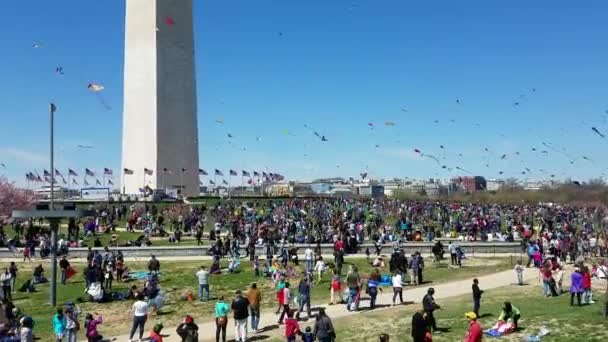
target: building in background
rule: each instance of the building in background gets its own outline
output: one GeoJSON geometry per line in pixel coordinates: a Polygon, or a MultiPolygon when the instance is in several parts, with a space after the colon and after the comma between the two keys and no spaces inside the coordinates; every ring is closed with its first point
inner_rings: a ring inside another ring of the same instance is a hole
{"type": "Polygon", "coordinates": [[[126,0],[124,70],[124,93],[121,189],[127,194],[136,194],[146,187],[157,189],[171,188],[178,189],[179,195],[194,196],[199,194],[198,170],[199,166],[193,21],[192,0],[126,0]]]}

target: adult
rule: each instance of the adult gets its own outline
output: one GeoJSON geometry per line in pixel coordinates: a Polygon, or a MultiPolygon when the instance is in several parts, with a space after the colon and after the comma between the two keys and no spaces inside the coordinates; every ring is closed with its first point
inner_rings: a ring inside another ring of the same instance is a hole
{"type": "Polygon", "coordinates": [[[233,311],[233,315],[235,322],[235,336],[236,342],[247,342],[247,331],[249,312],[248,314],[249,304],[247,298],[243,297],[241,291],[237,289],[236,294],[236,298],[232,301],[231,308],[233,311]]]}
{"type": "Polygon", "coordinates": [[[19,322],[21,326],[21,327],[19,331],[20,342],[33,342],[33,325],[34,323],[32,318],[28,316],[24,317],[22,317],[19,322]]]}
{"type": "Polygon", "coordinates": [[[137,329],[139,329],[139,341],[143,338],[144,331],[146,320],[147,322],[149,308],[148,304],[144,299],[144,295],[138,292],[136,300],[131,309],[132,316],[132,323],[129,336],[130,341],[133,341],[133,337],[137,329]]]}
{"type": "Polygon", "coordinates": [[[184,319],[183,323],[182,323],[177,327],[176,332],[180,337],[182,342],[198,342],[198,332],[199,328],[195,323],[193,317],[188,314],[184,319]]]}
{"type": "Polygon", "coordinates": [[[510,301],[505,301],[504,304],[503,308],[498,318],[499,323],[500,322],[505,322],[512,321],[514,328],[517,329],[518,320],[520,319],[521,315],[521,314],[519,309],[512,305],[510,301]]]}
{"type": "Polygon", "coordinates": [[[305,260],[306,266],[306,270],[307,272],[311,272],[313,268],[313,250],[309,247],[307,247],[304,253],[305,260]]]}
{"type": "Polygon", "coordinates": [[[376,300],[379,288],[381,290],[379,287],[381,278],[379,270],[376,268],[374,268],[367,281],[367,293],[369,294],[370,298],[370,309],[374,309],[376,305],[376,300]]]}
{"type": "Polygon", "coordinates": [[[473,301],[473,312],[475,313],[476,317],[479,317],[480,303],[483,292],[484,291],[479,288],[479,282],[477,278],[473,279],[472,289],[473,301]]]}
{"type": "Polygon", "coordinates": [[[582,274],[579,267],[575,267],[575,271],[571,274],[571,278],[570,295],[571,293],[570,305],[573,306],[574,304],[574,298],[576,295],[578,305],[580,306],[581,304],[581,296],[583,292],[582,283],[583,279],[582,274]]]}
{"type": "Polygon", "coordinates": [[[248,292],[247,297],[249,305],[249,315],[251,319],[251,326],[253,333],[257,333],[259,328],[260,314],[260,304],[262,299],[261,292],[258,288],[256,283],[252,283],[248,292]]]}
{"type": "Polygon", "coordinates": [[[427,326],[431,328],[433,332],[437,330],[436,321],[434,315],[434,310],[440,309],[439,305],[435,303],[434,296],[433,298],[435,292],[434,288],[429,288],[426,295],[423,298],[422,302],[424,311],[426,316],[427,326]]]}
{"type": "Polygon", "coordinates": [[[482,329],[477,319],[478,316],[473,312],[465,313],[465,317],[469,320],[469,328],[467,334],[465,338],[465,342],[481,342],[483,334],[482,329]]]}
{"type": "Polygon", "coordinates": [[[424,311],[416,311],[412,317],[411,330],[411,335],[414,342],[425,342],[425,337],[427,330],[427,323],[424,316],[424,311]]]}
{"type": "Polygon", "coordinates": [[[228,321],[228,316],[227,316],[229,309],[228,305],[224,301],[224,296],[220,296],[220,297],[217,303],[216,301],[215,310],[216,336],[216,342],[220,342],[220,334],[221,334],[223,342],[226,342],[226,329],[228,321]]]}
{"type": "Polygon", "coordinates": [[[155,255],[151,255],[151,258],[148,263],[148,270],[151,272],[159,272],[160,270],[160,263],[158,259],[156,259],[155,255]]]}
{"type": "Polygon", "coordinates": [[[452,266],[456,266],[457,264],[457,248],[456,244],[452,243],[452,241],[450,241],[448,245],[448,250],[450,254],[451,258],[451,264],[452,266]]]}
{"type": "Polygon", "coordinates": [[[320,308],[315,322],[313,333],[316,339],[320,342],[332,342],[336,340],[336,335],[331,319],[327,315],[324,308],[320,308]]]}
{"type": "Polygon", "coordinates": [[[73,307],[68,307],[70,308],[66,308],[64,313],[66,318],[65,340],[68,342],[77,342],[77,332],[79,327],[78,318],[78,314],[73,307]]]}
{"type": "Polygon", "coordinates": [[[12,300],[11,295],[11,288],[12,276],[8,268],[7,267],[0,277],[0,283],[2,284],[3,298],[8,300],[12,300]]]}
{"type": "Polygon", "coordinates": [[[59,263],[59,266],[61,270],[61,284],[64,285],[66,284],[68,270],[70,266],[70,264],[65,255],[63,255],[59,263]]]}
{"type": "Polygon", "coordinates": [[[285,287],[280,290],[279,289],[280,302],[282,306],[282,310],[278,321],[278,325],[283,324],[283,320],[287,314],[290,310],[290,301],[291,299],[290,284],[289,282],[285,282],[284,286],[285,287]]]}
{"type": "Polygon", "coordinates": [[[9,271],[10,271],[12,277],[11,282],[11,287],[13,292],[17,291],[16,290],[16,283],[18,268],[15,262],[11,262],[9,267],[9,271]]]}
{"type": "Polygon", "coordinates": [[[198,279],[198,291],[199,301],[203,301],[204,296],[203,298],[205,292],[206,292],[206,296],[205,297],[208,302],[210,298],[210,291],[209,282],[210,272],[206,270],[205,266],[201,266],[199,271],[196,274],[196,275],[198,279]]]}
{"type": "Polygon", "coordinates": [[[350,311],[352,310],[356,311],[358,309],[359,301],[359,291],[361,283],[361,279],[356,266],[351,265],[348,273],[346,277],[346,281],[349,291],[347,303],[347,310],[350,311]]]}
{"type": "Polygon", "coordinates": [[[298,286],[298,294],[299,292],[298,301],[298,309],[296,317],[296,321],[300,319],[300,315],[306,305],[307,310],[307,316],[309,320],[311,317],[311,297],[310,299],[311,291],[311,286],[308,277],[303,277],[300,282],[298,286]]]}
{"type": "Polygon", "coordinates": [[[400,302],[400,304],[403,304],[403,288],[402,290],[403,283],[401,274],[400,274],[396,272],[392,275],[392,284],[393,290],[392,307],[393,305],[394,307],[397,296],[399,296],[400,302]]]}

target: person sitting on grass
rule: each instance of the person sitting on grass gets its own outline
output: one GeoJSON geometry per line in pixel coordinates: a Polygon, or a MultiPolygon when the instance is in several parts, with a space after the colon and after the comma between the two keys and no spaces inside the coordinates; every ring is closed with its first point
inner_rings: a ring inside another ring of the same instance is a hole
{"type": "Polygon", "coordinates": [[[512,321],[514,329],[517,329],[517,325],[519,320],[521,316],[520,310],[514,306],[512,305],[510,301],[506,301],[500,314],[498,317],[498,321],[501,322],[505,322],[512,321]]]}

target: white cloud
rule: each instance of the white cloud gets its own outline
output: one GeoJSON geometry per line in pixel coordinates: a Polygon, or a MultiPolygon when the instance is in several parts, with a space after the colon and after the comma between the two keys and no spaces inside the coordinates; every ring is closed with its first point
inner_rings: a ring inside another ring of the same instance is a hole
{"type": "Polygon", "coordinates": [[[48,163],[49,159],[48,154],[44,154],[36,152],[13,147],[0,147],[0,160],[11,163],[11,161],[20,165],[35,166],[44,164],[48,163]]]}

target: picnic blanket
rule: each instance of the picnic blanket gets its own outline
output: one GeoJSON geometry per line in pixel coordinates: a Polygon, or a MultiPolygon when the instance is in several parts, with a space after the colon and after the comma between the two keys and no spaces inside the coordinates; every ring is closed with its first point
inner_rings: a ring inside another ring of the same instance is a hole
{"type": "MultiPolygon", "coordinates": [[[[140,272],[129,272],[128,275],[129,278],[139,280],[146,280],[150,274],[150,273],[146,271],[142,271],[140,272]]],[[[158,275],[162,274],[160,272],[156,274],[158,275]]]]}
{"type": "Polygon", "coordinates": [[[493,327],[485,331],[485,335],[486,334],[493,337],[500,337],[508,334],[513,332],[515,329],[514,323],[510,322],[497,322],[493,327]]]}

